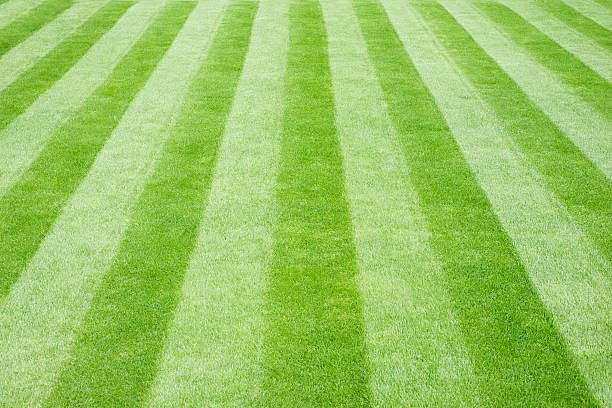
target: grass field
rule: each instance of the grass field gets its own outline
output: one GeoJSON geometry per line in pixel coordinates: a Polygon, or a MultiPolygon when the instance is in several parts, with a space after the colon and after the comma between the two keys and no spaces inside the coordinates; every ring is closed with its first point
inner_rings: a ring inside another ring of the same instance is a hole
{"type": "Polygon", "coordinates": [[[0,0],[0,407],[612,407],[612,0],[0,0]]]}

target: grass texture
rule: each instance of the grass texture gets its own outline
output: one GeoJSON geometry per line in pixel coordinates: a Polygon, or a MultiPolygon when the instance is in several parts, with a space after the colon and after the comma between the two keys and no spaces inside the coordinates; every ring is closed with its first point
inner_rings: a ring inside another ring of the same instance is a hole
{"type": "Polygon", "coordinates": [[[612,280],[612,197],[610,28],[612,11],[610,0],[179,0],[0,0],[0,407],[399,407],[608,407],[612,402],[612,280]]]}
{"type": "Polygon", "coordinates": [[[334,104],[327,50],[327,36],[319,3],[306,0],[291,3],[288,60],[285,81],[285,108],[276,199],[278,204],[278,224],[274,236],[274,254],[269,279],[267,321],[268,327],[265,341],[264,360],[266,375],[263,392],[266,406],[356,407],[369,405],[368,368],[365,356],[361,299],[355,283],[356,268],[353,229],[345,195],[343,165],[334,120],[334,104]]]}
{"type": "MultiPolygon", "coordinates": [[[[237,3],[228,9],[227,20],[222,24],[203,67],[195,80],[174,132],[170,136],[148,184],[142,194],[114,264],[102,283],[81,328],[80,335],[48,405],[87,406],[91,405],[138,406],[155,375],[157,358],[162,346],[167,324],[177,301],[177,294],[195,239],[209,187],[217,150],[247,49],[256,3],[237,3]],[[94,370],[96,378],[85,388],[85,382],[94,370]],[[208,126],[198,127],[202,117],[206,117],[208,126]]],[[[160,27],[171,39],[194,4],[177,2],[172,4],[159,18],[167,20],[160,27]]]]}
{"type": "Polygon", "coordinates": [[[377,3],[356,1],[355,6],[368,48],[397,130],[401,136],[406,160],[410,163],[412,178],[431,232],[431,244],[438,257],[446,276],[446,283],[468,344],[487,400],[494,406],[521,405],[567,404],[573,406],[597,406],[569,356],[562,340],[527,277],[518,255],[503,230],[491,206],[462,155],[434,101],[406,53],[383,9],[377,3]],[[523,300],[519,303],[515,302],[516,297],[523,300]]]}

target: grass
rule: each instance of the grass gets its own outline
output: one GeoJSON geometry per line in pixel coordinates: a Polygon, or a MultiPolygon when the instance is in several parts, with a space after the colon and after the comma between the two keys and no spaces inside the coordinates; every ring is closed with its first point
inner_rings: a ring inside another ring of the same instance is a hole
{"type": "MultiPolygon", "coordinates": [[[[550,188],[564,204],[566,208],[609,259],[612,259],[612,242],[609,232],[612,228],[612,204],[606,198],[612,196],[612,186],[609,179],[596,168],[583,154],[547,117],[522,91],[512,80],[473,40],[469,35],[443,7],[429,3],[417,6],[419,10],[431,25],[437,36],[466,76],[477,89],[489,105],[493,107],[498,117],[508,129],[509,133],[532,164],[544,177],[550,188]]],[[[577,70],[565,70],[569,75],[577,75],[577,70]]],[[[521,35],[528,40],[526,29],[521,35]]],[[[557,61],[562,61],[561,57],[556,57],[557,61]]],[[[561,69],[560,62],[556,66],[561,69]]]]}
{"type": "MultiPolygon", "coordinates": [[[[156,360],[162,346],[168,321],[177,302],[177,292],[193,246],[209,187],[217,150],[247,49],[256,3],[245,2],[236,4],[229,8],[203,67],[193,84],[181,116],[167,142],[154,172],[137,205],[115,263],[104,279],[80,330],[80,334],[48,405],[73,406],[108,405],[137,406],[144,396],[155,374],[156,360]],[[206,131],[198,131],[202,116],[208,119],[206,131]],[[91,383],[85,384],[86,372],[96,372],[91,383]],[[110,339],[107,333],[115,333],[110,339]]],[[[171,40],[194,3],[174,3],[158,18],[164,23],[159,26],[171,40]]],[[[152,38],[159,38],[160,33],[152,32],[152,38]]]]}
{"type": "Polygon", "coordinates": [[[355,282],[356,264],[351,219],[345,196],[342,160],[334,122],[334,105],[327,51],[327,39],[320,4],[310,1],[291,2],[289,13],[290,19],[289,46],[287,64],[285,104],[279,173],[276,194],[278,218],[274,239],[274,254],[268,282],[267,329],[264,345],[264,365],[266,372],[263,393],[265,406],[367,406],[369,402],[368,382],[368,368],[365,358],[361,301],[355,282]]]}
{"type": "Polygon", "coordinates": [[[0,103],[4,108],[0,116],[0,130],[12,121],[35,101],[37,97],[49,88],[71,68],[116,22],[133,3],[114,0],[101,9],[47,55],[40,60],[32,67],[0,92],[0,103]]]}
{"type": "Polygon", "coordinates": [[[531,406],[606,407],[612,403],[611,268],[610,149],[608,0],[533,1],[443,0],[216,0],[205,1],[113,0],[12,0],[0,7],[0,203],[0,405],[7,408],[28,406],[173,407],[185,406],[482,407],[531,406]]]}
{"type": "Polygon", "coordinates": [[[10,24],[0,29],[0,57],[13,47],[18,44],[34,32],[39,29],[73,4],[73,0],[47,0],[10,23],[10,24]]]}
{"type": "Polygon", "coordinates": [[[432,235],[431,244],[446,274],[446,283],[472,356],[485,398],[492,406],[558,404],[576,406],[597,406],[584,384],[550,318],[534,290],[517,254],[459,149],[435,103],[403,48],[383,9],[377,3],[357,1],[355,6],[371,57],[388,104],[391,116],[402,141],[406,159],[411,167],[411,175],[432,235]],[[519,303],[515,302],[516,297],[523,300],[519,303]]]}

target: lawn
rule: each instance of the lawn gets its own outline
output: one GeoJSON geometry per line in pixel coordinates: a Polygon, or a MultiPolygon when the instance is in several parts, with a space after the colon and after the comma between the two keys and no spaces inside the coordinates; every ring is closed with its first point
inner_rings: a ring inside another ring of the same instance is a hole
{"type": "Polygon", "coordinates": [[[0,0],[0,407],[543,407],[612,407],[612,0],[0,0]]]}

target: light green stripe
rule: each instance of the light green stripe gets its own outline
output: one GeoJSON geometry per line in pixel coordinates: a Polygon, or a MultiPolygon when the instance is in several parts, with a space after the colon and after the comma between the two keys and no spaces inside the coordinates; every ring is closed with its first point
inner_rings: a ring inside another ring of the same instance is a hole
{"type": "Polygon", "coordinates": [[[96,88],[101,85],[119,61],[128,51],[148,25],[151,19],[156,15],[162,4],[157,0],[145,0],[130,8],[123,16],[71,69],[46,92],[39,97],[25,112],[18,117],[0,133],[0,196],[4,195],[38,156],[51,136],[74,111],[78,110],[96,88]]]}
{"type": "Polygon", "coordinates": [[[609,355],[612,345],[609,335],[612,323],[609,299],[612,293],[610,283],[603,273],[611,267],[575,224],[529,167],[526,161],[516,154],[518,150],[487,107],[456,66],[449,64],[450,59],[416,15],[406,10],[395,0],[384,0],[391,18],[416,66],[444,114],[465,157],[469,162],[505,229],[512,239],[543,302],[553,315],[558,328],[565,338],[582,372],[595,395],[603,402],[611,402],[607,385],[610,381],[609,355]]]}
{"type": "Polygon", "coordinates": [[[336,122],[344,159],[348,197],[354,222],[359,272],[359,284],[365,306],[364,317],[368,355],[371,368],[370,387],[372,391],[372,407],[418,406],[427,407],[472,407],[481,406],[477,399],[474,375],[448,296],[444,289],[442,273],[429,246],[429,235],[420,210],[417,196],[409,180],[409,175],[397,136],[388,118],[383,97],[350,3],[346,1],[327,0],[322,3],[329,36],[330,61],[337,109],[336,122]]]}
{"type": "Polygon", "coordinates": [[[45,0],[11,0],[1,5],[0,6],[0,30],[6,26],[11,23],[20,16],[24,14],[44,1],[45,0]]]}
{"type": "Polygon", "coordinates": [[[504,3],[543,33],[574,55],[609,82],[612,82],[612,54],[600,45],[581,33],[576,31],[562,22],[546,11],[529,2],[513,0],[505,0],[504,3]]]}
{"type": "Polygon", "coordinates": [[[42,57],[54,48],[74,30],[91,16],[107,2],[107,0],[101,1],[88,1],[78,2],[51,22],[35,33],[20,44],[12,49],[0,58],[0,91],[14,81],[24,72],[32,66],[42,57]]]}
{"type": "MultiPolygon", "coordinates": [[[[46,398],[53,380],[71,348],[77,326],[86,312],[100,279],[110,267],[129,218],[131,209],[137,200],[153,161],[163,145],[169,120],[178,109],[191,77],[199,67],[206,45],[214,33],[217,20],[213,18],[218,2],[201,2],[190,16],[177,38],[143,89],[133,102],[94,164],[91,171],[68,203],[26,270],[12,288],[5,302],[0,305],[0,404],[9,407],[37,406],[46,398]]],[[[163,7],[164,3],[160,2],[156,7],[163,7]]]]}
{"type": "Polygon", "coordinates": [[[562,0],[568,5],[608,30],[612,30],[612,12],[607,8],[602,5],[589,0],[562,0]]]}
{"type": "Polygon", "coordinates": [[[260,358],[263,321],[261,314],[265,297],[267,269],[272,249],[272,227],[274,223],[274,191],[280,146],[283,83],[287,45],[287,3],[274,0],[262,0],[254,25],[250,47],[220,150],[208,205],[201,224],[200,235],[184,280],[183,296],[170,329],[164,355],[148,406],[156,407],[203,406],[252,406],[259,395],[261,377],[260,358]]]}
{"type": "Polygon", "coordinates": [[[539,64],[521,48],[504,36],[492,22],[472,5],[466,2],[454,0],[440,0],[440,2],[470,34],[483,50],[489,54],[542,110],[608,178],[612,180],[612,152],[609,147],[612,143],[612,124],[601,114],[577,96],[573,91],[558,80],[553,73],[539,64]]]}

